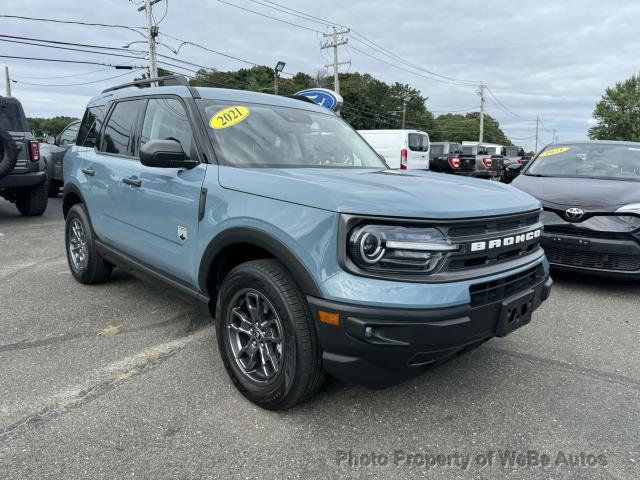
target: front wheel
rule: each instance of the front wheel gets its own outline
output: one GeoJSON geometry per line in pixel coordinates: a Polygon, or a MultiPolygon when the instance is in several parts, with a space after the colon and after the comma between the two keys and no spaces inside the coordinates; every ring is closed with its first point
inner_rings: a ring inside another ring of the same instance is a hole
{"type": "Polygon", "coordinates": [[[97,251],[91,226],[86,212],[81,204],[76,204],[69,211],[66,218],[65,239],[68,264],[72,274],[77,281],[84,284],[92,284],[104,282],[108,279],[112,270],[113,266],[102,258],[97,251]]]}
{"type": "Polygon", "coordinates": [[[321,351],[309,307],[304,296],[283,266],[277,260],[265,259],[245,263],[232,270],[225,279],[218,297],[216,321],[218,345],[226,370],[241,393],[250,400],[263,408],[274,410],[288,408],[309,398],[316,393],[322,384],[325,376],[321,363],[321,351]]]}

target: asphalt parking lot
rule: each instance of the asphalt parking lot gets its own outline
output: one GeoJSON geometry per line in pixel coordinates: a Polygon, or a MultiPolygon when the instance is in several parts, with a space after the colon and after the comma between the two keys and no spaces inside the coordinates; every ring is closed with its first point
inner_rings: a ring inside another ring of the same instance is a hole
{"type": "Polygon", "coordinates": [[[550,299],[535,315],[532,324],[503,339],[494,339],[474,351],[406,383],[378,392],[330,381],[314,401],[281,413],[263,411],[244,399],[229,381],[218,355],[213,329],[191,306],[171,297],[166,290],[140,281],[116,270],[109,284],[87,287],[74,282],[68,271],[63,246],[64,232],[60,199],[54,199],[43,218],[21,218],[9,203],[0,200],[0,477],[4,479],[47,478],[287,478],[416,478],[580,478],[631,479],[640,478],[640,285],[559,275],[550,299]],[[524,465],[503,466],[506,451],[535,452],[524,465]],[[550,465],[535,465],[544,455],[550,456],[550,465]]]}

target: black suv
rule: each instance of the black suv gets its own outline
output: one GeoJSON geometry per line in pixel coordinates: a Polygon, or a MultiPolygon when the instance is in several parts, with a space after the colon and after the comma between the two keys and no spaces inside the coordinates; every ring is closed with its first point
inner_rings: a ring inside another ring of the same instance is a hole
{"type": "Polygon", "coordinates": [[[34,216],[41,215],[46,210],[48,198],[47,193],[47,178],[44,164],[40,155],[39,144],[30,131],[21,104],[17,99],[10,97],[0,97],[0,196],[15,204],[22,215],[27,216],[34,216]]]}

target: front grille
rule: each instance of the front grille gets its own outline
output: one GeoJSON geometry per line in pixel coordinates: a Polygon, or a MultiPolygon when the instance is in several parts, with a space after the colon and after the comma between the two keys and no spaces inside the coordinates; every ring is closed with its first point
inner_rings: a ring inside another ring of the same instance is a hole
{"type": "Polygon", "coordinates": [[[640,255],[635,255],[604,253],[561,248],[554,246],[546,246],[544,251],[550,263],[566,266],[608,270],[616,271],[629,272],[640,270],[640,255]]]}
{"type": "MultiPolygon", "coordinates": [[[[447,229],[446,234],[452,243],[459,243],[468,246],[470,242],[481,241],[488,241],[526,231],[527,227],[543,226],[539,223],[539,212],[485,220],[481,222],[477,222],[453,225],[447,229]]],[[[531,254],[540,248],[539,237],[533,241],[514,244],[510,247],[503,247],[496,249],[488,249],[481,251],[469,251],[468,247],[458,253],[452,254],[448,260],[445,268],[449,271],[457,271],[500,263],[531,254]]]]}
{"type": "Polygon", "coordinates": [[[599,231],[598,230],[582,229],[576,227],[560,225],[545,225],[545,233],[549,234],[570,235],[588,238],[618,239],[627,239],[632,238],[629,233],[623,232],[599,231]]]}
{"type": "Polygon", "coordinates": [[[469,291],[471,299],[471,306],[477,306],[495,302],[513,296],[534,286],[543,278],[544,273],[541,266],[536,266],[526,270],[497,280],[475,284],[469,287],[469,291]]]}
{"type": "Polygon", "coordinates": [[[453,242],[459,237],[482,235],[492,236],[493,235],[499,235],[503,233],[508,233],[509,230],[530,226],[536,224],[539,220],[539,213],[535,212],[515,217],[511,217],[504,219],[499,218],[489,219],[482,221],[451,226],[447,231],[448,236],[453,242]]]}

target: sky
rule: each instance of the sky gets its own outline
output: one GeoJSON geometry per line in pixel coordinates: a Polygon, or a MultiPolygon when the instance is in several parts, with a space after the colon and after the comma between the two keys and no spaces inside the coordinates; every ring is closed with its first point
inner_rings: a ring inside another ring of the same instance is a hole
{"type": "MultiPolygon", "coordinates": [[[[488,95],[486,108],[515,143],[534,148],[535,118],[540,117],[540,145],[550,142],[555,128],[559,140],[578,140],[586,138],[588,128],[593,124],[592,111],[606,88],[637,73],[636,60],[640,47],[638,29],[640,2],[625,1],[557,0],[484,1],[352,0],[273,0],[163,0],[153,7],[160,31],[159,41],[176,50],[180,43],[172,36],[257,64],[273,66],[280,60],[286,62],[285,72],[301,71],[314,75],[329,62],[329,52],[319,49],[329,26],[286,14],[276,3],[350,28],[357,32],[346,37],[348,45],[339,47],[340,61],[352,61],[340,71],[369,73],[386,82],[404,82],[420,90],[427,99],[427,106],[435,115],[479,109],[478,82],[486,82],[494,96],[488,95]],[[394,56],[375,51],[361,41],[366,38],[394,56]],[[457,81],[435,81],[425,70],[457,81]],[[299,25],[284,23],[254,13],[250,10],[299,25]]],[[[10,69],[13,96],[20,98],[28,117],[48,117],[58,115],[81,116],[88,99],[106,87],[132,79],[142,71],[128,72],[105,66],[0,58],[10,69]]],[[[1,41],[4,36],[16,36],[121,48],[127,43],[145,40],[141,34],[128,29],[41,22],[0,17],[0,55],[147,66],[146,58],[139,59],[86,53],[1,41]]],[[[145,13],[136,11],[140,0],[104,0],[98,1],[58,0],[54,6],[47,0],[3,0],[0,14],[141,27],[145,25],[145,13]]],[[[185,43],[176,55],[165,46],[159,46],[160,60],[173,63],[177,59],[221,70],[236,70],[246,64],[185,43]]],[[[134,43],[128,51],[110,50],[111,54],[144,56],[145,43],[134,43]]],[[[199,68],[182,64],[187,69],[168,67],[188,74],[199,68]]]]}

